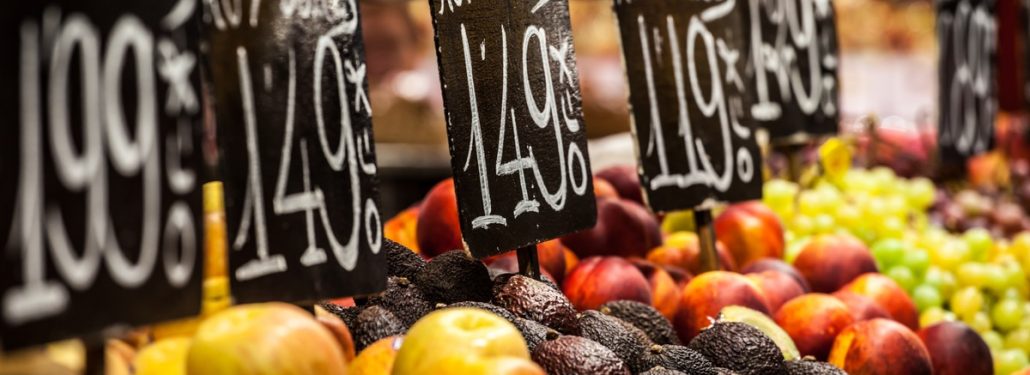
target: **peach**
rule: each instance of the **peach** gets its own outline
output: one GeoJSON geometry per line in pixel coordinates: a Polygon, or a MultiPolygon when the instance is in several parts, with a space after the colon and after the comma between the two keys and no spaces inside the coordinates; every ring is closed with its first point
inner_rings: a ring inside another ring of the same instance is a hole
{"type": "Polygon", "coordinates": [[[837,334],[853,323],[854,320],[845,304],[831,295],[816,293],[810,293],[791,300],[782,306],[775,316],[776,323],[788,333],[803,356],[813,356],[820,360],[825,360],[832,346],[837,334]]]}
{"type": "Polygon", "coordinates": [[[944,321],[919,330],[918,335],[929,352],[935,375],[988,375],[993,374],[993,368],[990,348],[977,332],[965,324],[960,322],[944,321]]]}
{"type": "MultiPolygon", "coordinates": [[[[691,232],[676,232],[666,237],[664,243],[648,252],[646,259],[657,264],[680,267],[694,274],[702,273],[700,258],[700,245],[697,235],[691,232]]],[[[716,242],[716,249],[721,269],[728,271],[736,271],[736,264],[732,256],[722,243],[716,242]]]]}
{"type": "Polygon", "coordinates": [[[609,198],[597,200],[597,223],[593,228],[573,233],[562,237],[561,242],[581,257],[607,255],[617,255],[625,257],[644,257],[649,249],[661,244],[661,234],[657,219],[645,208],[639,204],[628,200],[609,198]]]}
{"type": "Polygon", "coordinates": [[[883,319],[873,319],[853,324],[837,335],[829,355],[829,362],[850,374],[856,375],[903,374],[910,375],[932,375],[933,370],[929,353],[916,334],[904,326],[894,321],[883,319]]]}
{"type": "Polygon", "coordinates": [[[631,259],[630,261],[635,265],[648,280],[651,292],[652,305],[664,316],[671,321],[674,317],[677,310],[680,298],[681,288],[673,277],[662,267],[641,259],[631,259]]]}
{"type": "Polygon", "coordinates": [[[841,290],[831,294],[849,307],[848,308],[856,322],[861,321],[869,320],[877,318],[890,319],[890,314],[871,299],[865,296],[861,295],[845,290],[841,290]]]}
{"type": "Polygon", "coordinates": [[[565,269],[563,273],[564,275],[568,275],[579,263],[579,259],[577,255],[573,251],[563,244],[563,252],[565,260],[565,269]]]}
{"type": "Polygon", "coordinates": [[[712,271],[700,275],[692,279],[681,292],[681,299],[677,313],[673,322],[678,335],[682,342],[688,342],[699,333],[701,329],[709,326],[723,308],[730,305],[738,305],[750,308],[765,314],[770,315],[768,303],[759,286],[752,280],[742,275],[724,271],[712,271]]]}
{"type": "Polygon", "coordinates": [[[746,267],[750,262],[763,258],[769,257],[779,259],[783,257],[785,246],[783,227],[775,213],[759,201],[750,201],[730,205],[713,221],[717,239],[726,246],[734,258],[736,265],[740,267],[746,267]]]}
{"type": "Polygon", "coordinates": [[[547,271],[553,277],[556,282],[560,285],[564,278],[566,271],[566,261],[565,252],[566,248],[558,239],[548,240],[537,245],[538,260],[541,268],[547,271]]]}
{"type": "Polygon", "coordinates": [[[786,303],[794,298],[805,294],[805,290],[789,275],[776,271],[769,270],[758,273],[747,274],[747,276],[758,284],[769,304],[770,312],[774,314],[786,303]]]}
{"type": "Polygon", "coordinates": [[[796,268],[780,259],[768,258],[764,258],[751,262],[748,266],[741,269],[740,273],[756,273],[770,270],[780,272],[791,276],[806,293],[810,292],[811,288],[806,279],[798,272],[796,268]]]}
{"type": "Polygon", "coordinates": [[[421,205],[417,220],[416,236],[419,250],[425,257],[432,257],[451,250],[464,248],[461,232],[455,189],[453,179],[447,179],[437,184],[427,195],[421,205]]]}
{"type": "Polygon", "coordinates": [[[563,291],[575,307],[579,310],[597,309],[607,301],[628,299],[651,305],[651,293],[648,280],[640,271],[625,259],[617,257],[591,257],[583,260],[568,274],[563,283],[563,291]]]}
{"type": "Polygon", "coordinates": [[[396,355],[403,342],[403,336],[389,336],[375,342],[362,350],[349,367],[349,375],[389,375],[391,374],[396,355]]]}
{"type": "Polygon", "coordinates": [[[915,305],[904,289],[891,279],[883,275],[875,273],[869,273],[861,276],[845,286],[841,290],[855,293],[869,298],[890,315],[892,319],[912,329],[918,329],[918,312],[915,305]]]}
{"type": "Polygon", "coordinates": [[[599,199],[602,198],[618,198],[619,194],[615,187],[610,183],[606,180],[594,177],[593,182],[595,198],[599,199]]]}
{"type": "Polygon", "coordinates": [[[341,347],[341,351],[345,360],[349,363],[356,357],[356,348],[350,330],[340,318],[331,313],[321,313],[317,310],[325,311],[316,306],[316,320],[332,333],[341,347]]]}
{"type": "Polygon", "coordinates": [[[404,210],[383,224],[383,233],[385,237],[413,250],[419,252],[417,233],[417,225],[420,212],[420,207],[416,204],[404,210]]]}
{"type": "Polygon", "coordinates": [[[644,204],[641,185],[639,183],[639,178],[635,165],[620,165],[606,168],[594,173],[595,177],[607,181],[617,191],[619,196],[623,199],[630,200],[642,205],[644,204]]]}
{"type": "Polygon", "coordinates": [[[876,263],[868,248],[859,240],[853,237],[845,235],[822,235],[814,238],[805,244],[796,258],[793,265],[807,280],[813,292],[824,293],[831,293],[863,274],[877,271],[876,263]]]}

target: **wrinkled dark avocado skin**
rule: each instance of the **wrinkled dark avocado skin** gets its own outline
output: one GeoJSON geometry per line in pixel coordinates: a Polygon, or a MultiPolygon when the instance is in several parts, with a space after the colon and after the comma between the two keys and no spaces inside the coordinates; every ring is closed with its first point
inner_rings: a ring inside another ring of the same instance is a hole
{"type": "Polygon", "coordinates": [[[383,252],[385,252],[387,259],[387,276],[405,277],[412,281],[420,271],[425,268],[426,263],[420,256],[410,249],[394,241],[384,238],[383,241],[383,252]]]}
{"type": "Polygon", "coordinates": [[[448,304],[467,301],[489,302],[491,296],[491,287],[492,283],[487,268],[479,261],[472,258],[461,250],[452,250],[433,258],[415,277],[415,283],[430,302],[448,304]]]}
{"type": "Polygon", "coordinates": [[[631,324],[645,332],[654,343],[661,345],[682,345],[671,323],[657,310],[652,306],[637,301],[623,300],[606,302],[599,310],[603,313],[616,317],[631,324]]]}
{"type": "Polygon", "coordinates": [[[846,372],[829,363],[809,360],[796,360],[786,362],[789,375],[846,375],[846,372]]]}
{"type": "Polygon", "coordinates": [[[531,278],[520,275],[512,275],[504,284],[494,284],[494,290],[493,303],[524,319],[534,320],[565,334],[578,334],[578,325],[575,309],[565,295],[541,282],[531,278]]]}
{"type": "Polygon", "coordinates": [[[654,366],[645,366],[643,360],[646,352],[653,344],[645,333],[630,324],[612,316],[606,315],[594,310],[590,310],[580,313],[579,324],[581,336],[599,343],[611,350],[635,373],[642,372],[654,366]]]}
{"type": "Polygon", "coordinates": [[[694,375],[717,375],[713,364],[701,354],[684,346],[674,345],[654,345],[647,352],[643,358],[644,367],[648,368],[661,367],[694,375]]]}
{"type": "Polygon", "coordinates": [[[579,375],[583,374],[600,375],[627,375],[631,374],[628,368],[615,354],[602,345],[591,340],[576,336],[562,336],[556,339],[542,343],[532,352],[532,360],[538,364],[550,375],[579,375]]]}
{"type": "Polygon", "coordinates": [[[756,328],[743,323],[733,322],[717,322],[710,327],[704,330],[689,343],[688,347],[700,353],[711,361],[713,365],[731,370],[744,375],[787,375],[787,370],[782,353],[773,340],[756,328]]]}
{"type": "Polygon", "coordinates": [[[556,338],[561,335],[558,332],[538,322],[526,319],[516,317],[516,321],[515,325],[522,334],[527,344],[527,348],[532,352],[537,346],[545,341],[556,338]]]}
{"type": "Polygon", "coordinates": [[[640,374],[641,375],[689,375],[679,371],[668,369],[664,367],[658,366],[640,374]]]}
{"type": "Polygon", "coordinates": [[[355,344],[355,349],[359,351],[379,340],[383,338],[395,335],[400,335],[406,332],[402,322],[390,311],[380,306],[369,306],[362,311],[357,317],[354,327],[351,329],[355,344]]]}
{"type": "Polygon", "coordinates": [[[421,318],[433,310],[433,305],[426,298],[422,291],[410,283],[409,279],[402,277],[388,277],[387,289],[379,294],[368,297],[366,301],[366,305],[382,306],[396,315],[404,325],[405,327],[409,327],[421,318]]]}

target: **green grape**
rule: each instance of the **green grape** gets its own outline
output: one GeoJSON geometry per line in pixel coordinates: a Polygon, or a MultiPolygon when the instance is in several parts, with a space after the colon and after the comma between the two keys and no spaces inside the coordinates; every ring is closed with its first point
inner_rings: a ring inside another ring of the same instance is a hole
{"type": "Polygon", "coordinates": [[[905,254],[905,244],[901,241],[897,239],[884,239],[874,243],[871,249],[872,254],[877,262],[881,269],[887,269],[897,264],[905,254]]]}
{"type": "Polygon", "coordinates": [[[937,288],[941,295],[946,296],[952,295],[957,287],[957,281],[954,275],[950,272],[936,266],[929,266],[924,276],[924,284],[932,285],[937,288]]]}
{"type": "Polygon", "coordinates": [[[999,294],[1003,293],[1008,287],[1008,274],[1002,266],[995,264],[984,264],[983,269],[987,276],[985,286],[996,293],[999,294]]]}
{"type": "Polygon", "coordinates": [[[979,263],[966,263],[959,266],[956,272],[956,275],[960,285],[967,286],[986,287],[991,281],[991,275],[986,265],[979,263]]]}
{"type": "Polygon", "coordinates": [[[918,276],[923,276],[930,264],[930,258],[928,253],[922,249],[914,248],[909,248],[908,252],[905,252],[901,260],[901,264],[910,268],[918,276]]]}
{"type": "Polygon", "coordinates": [[[835,212],[836,220],[840,225],[850,229],[855,227],[863,220],[861,211],[853,205],[845,205],[835,212]]]}
{"type": "Polygon", "coordinates": [[[926,309],[920,313],[919,318],[919,327],[927,327],[935,324],[942,321],[946,321],[948,312],[942,308],[938,306],[934,306],[926,309]]]}
{"type": "Polygon", "coordinates": [[[987,230],[982,228],[974,228],[965,232],[962,237],[969,247],[972,255],[972,260],[977,261],[985,261],[993,245],[993,238],[987,230]]]}
{"type": "Polygon", "coordinates": [[[792,182],[780,179],[773,179],[763,184],[763,200],[770,205],[787,203],[785,204],[793,205],[794,198],[798,193],[799,189],[798,185],[792,182]]]}
{"type": "Polygon", "coordinates": [[[809,216],[802,214],[794,216],[792,223],[791,229],[799,235],[804,235],[813,234],[815,229],[815,224],[813,219],[809,216]]]}
{"type": "Polygon", "coordinates": [[[915,210],[924,210],[930,206],[934,201],[936,197],[936,189],[933,183],[928,179],[922,177],[918,177],[909,181],[908,192],[908,202],[915,210]]]}
{"type": "Polygon", "coordinates": [[[1003,299],[993,306],[991,313],[991,317],[995,326],[999,328],[1003,331],[1008,331],[1019,326],[1024,316],[1024,309],[1023,305],[1020,301],[1013,299],[1003,299]]]}
{"type": "Polygon", "coordinates": [[[1018,349],[1026,352],[1030,352],[1030,329],[1026,328],[1019,328],[1009,332],[1005,337],[1004,342],[1004,347],[1008,349],[1018,349]]]}
{"type": "Polygon", "coordinates": [[[1005,349],[1004,339],[1001,334],[996,331],[990,330],[992,331],[988,331],[980,333],[981,337],[988,346],[992,351],[1005,349]]]}
{"type": "Polygon", "coordinates": [[[877,230],[877,235],[881,238],[902,238],[905,230],[905,224],[903,220],[895,216],[887,216],[880,221],[877,230]]]}
{"type": "Polygon", "coordinates": [[[804,215],[813,216],[823,212],[825,212],[825,200],[819,192],[811,190],[801,191],[798,197],[798,208],[800,213],[804,215]]]}
{"type": "Polygon", "coordinates": [[[822,213],[816,215],[813,219],[814,226],[813,230],[817,233],[831,233],[836,227],[834,217],[828,214],[822,213]]]}
{"type": "Polygon", "coordinates": [[[968,318],[965,322],[973,329],[978,332],[985,332],[991,330],[993,326],[992,322],[988,314],[982,311],[979,311],[972,315],[974,316],[968,318]]]}
{"type": "Polygon", "coordinates": [[[940,307],[943,303],[943,299],[939,291],[932,285],[923,284],[915,287],[912,293],[912,297],[919,311],[924,311],[929,308],[934,307],[940,307]]]}
{"type": "Polygon", "coordinates": [[[1011,349],[1001,350],[993,351],[992,355],[994,363],[994,369],[996,374],[1010,374],[1030,366],[1030,360],[1025,352],[1021,350],[1011,349]]]}
{"type": "Polygon", "coordinates": [[[908,267],[901,266],[890,267],[886,273],[887,276],[896,282],[907,291],[911,291],[916,285],[918,281],[913,272],[908,267]]]}
{"type": "Polygon", "coordinates": [[[959,316],[964,318],[971,317],[982,309],[984,302],[983,294],[975,287],[970,286],[960,289],[952,295],[949,304],[952,311],[959,316]]]}
{"type": "Polygon", "coordinates": [[[963,241],[951,240],[947,240],[937,249],[933,263],[945,269],[953,271],[961,265],[968,261],[970,253],[969,246],[963,241]]]}

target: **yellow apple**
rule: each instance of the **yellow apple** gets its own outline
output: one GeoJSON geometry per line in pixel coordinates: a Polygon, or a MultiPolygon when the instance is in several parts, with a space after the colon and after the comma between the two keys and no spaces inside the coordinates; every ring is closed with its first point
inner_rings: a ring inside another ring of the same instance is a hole
{"type": "Polygon", "coordinates": [[[138,354],[133,361],[133,366],[136,375],[186,375],[186,360],[191,341],[189,337],[176,337],[157,341],[144,347],[138,354]]]}
{"type": "Polygon", "coordinates": [[[187,368],[190,375],[220,374],[225,375],[266,375],[347,374],[347,364],[342,348],[332,332],[319,323],[312,315],[295,306],[283,303],[262,303],[236,306],[219,312],[205,319],[198,329],[188,353],[187,368]]]}
{"type": "Polygon", "coordinates": [[[422,318],[409,330],[397,355],[393,369],[393,375],[439,374],[533,374],[538,372],[525,372],[526,367],[532,370],[535,365],[529,362],[529,353],[521,333],[508,321],[488,311],[474,308],[449,308],[436,311],[422,318]],[[528,362],[528,365],[517,360],[528,362]]]}

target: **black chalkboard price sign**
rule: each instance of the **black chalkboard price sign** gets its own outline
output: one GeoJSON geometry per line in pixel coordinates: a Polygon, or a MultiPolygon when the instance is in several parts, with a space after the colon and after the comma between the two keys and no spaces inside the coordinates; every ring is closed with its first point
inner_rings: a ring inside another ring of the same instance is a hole
{"type": "Polygon", "coordinates": [[[0,109],[5,123],[0,129],[0,242],[0,345],[8,350],[70,337],[91,336],[105,330],[195,315],[200,309],[203,254],[202,183],[200,77],[196,51],[196,8],[193,0],[59,0],[4,2],[0,7],[0,29],[6,52],[0,56],[0,109]]]}
{"type": "Polygon", "coordinates": [[[990,149],[993,144],[993,130],[998,107],[996,75],[997,26],[994,0],[940,0],[936,2],[937,14],[937,34],[939,45],[939,112],[938,143],[942,165],[953,164],[963,165],[965,159],[990,149]]]}
{"type": "Polygon", "coordinates": [[[317,299],[375,292],[385,287],[385,257],[379,253],[382,243],[382,220],[379,214],[375,158],[359,12],[356,0],[326,1],[237,1],[204,1],[206,36],[210,49],[208,57],[223,167],[230,260],[231,289],[236,302],[275,300],[309,302],[317,299]]]}
{"type": "Polygon", "coordinates": [[[574,55],[567,0],[502,1],[486,0],[431,0],[453,172],[464,239],[474,256],[483,257],[541,242],[571,232],[593,226],[597,218],[582,115],[578,76],[574,55]]]}
{"type": "Polygon", "coordinates": [[[838,130],[839,107],[837,71],[838,65],[838,44],[832,0],[739,0],[737,7],[743,7],[748,19],[745,30],[751,48],[746,57],[748,66],[745,72],[754,99],[749,109],[751,116],[763,127],[767,129],[774,144],[791,144],[804,141],[814,136],[836,134],[838,130]]]}
{"type": "Polygon", "coordinates": [[[649,205],[657,212],[705,207],[716,201],[742,201],[761,197],[761,158],[755,138],[754,127],[747,110],[746,84],[742,76],[748,44],[743,23],[747,21],[741,9],[746,4],[732,1],[659,0],[639,1],[617,0],[615,5],[629,85],[633,124],[636,136],[640,178],[649,205]]]}

